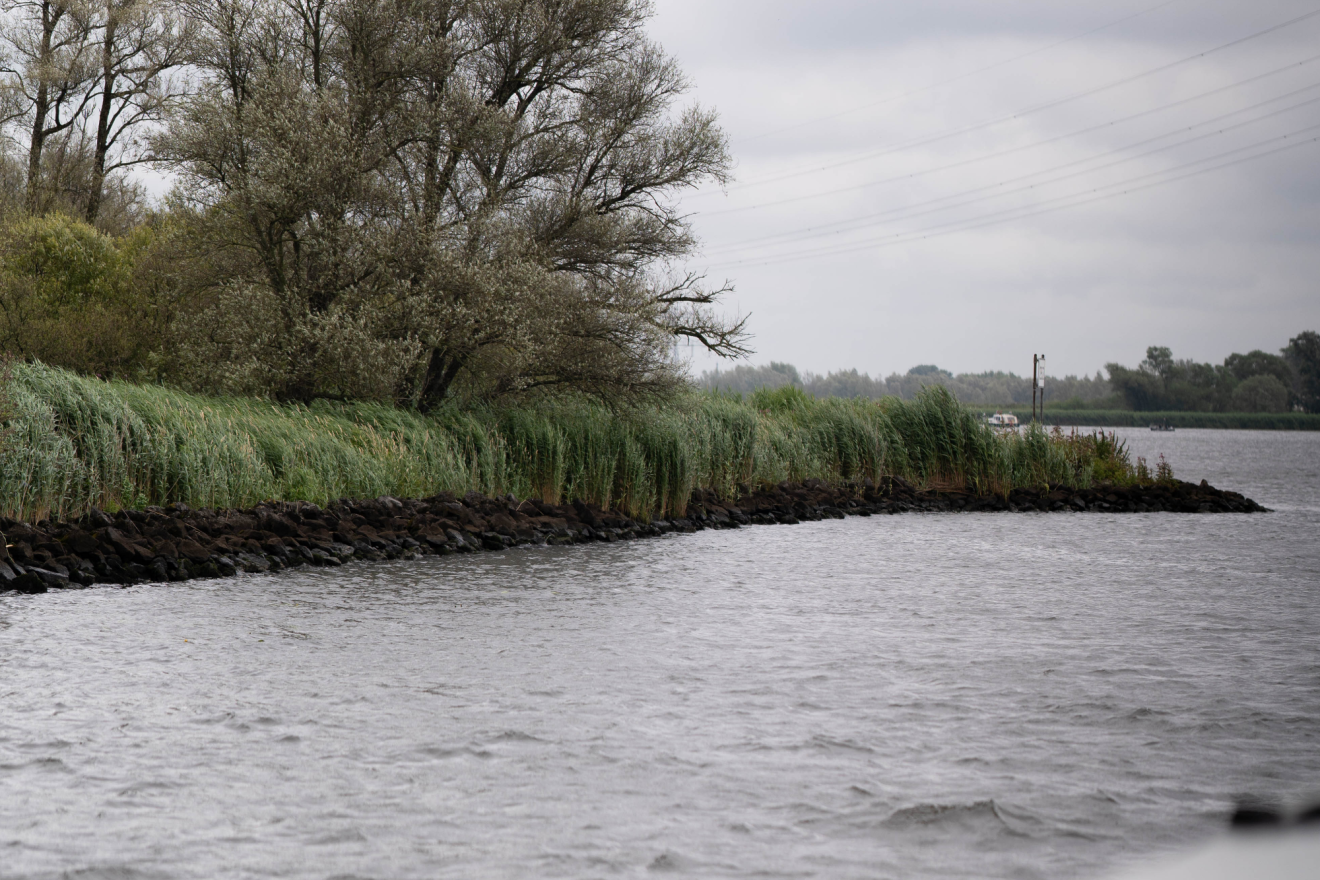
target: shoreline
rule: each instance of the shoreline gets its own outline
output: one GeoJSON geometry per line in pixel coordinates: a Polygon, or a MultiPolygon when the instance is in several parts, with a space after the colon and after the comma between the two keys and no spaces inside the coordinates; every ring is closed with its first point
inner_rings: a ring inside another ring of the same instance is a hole
{"type": "Polygon", "coordinates": [[[36,593],[103,584],[131,585],[267,572],[305,565],[338,566],[346,562],[498,550],[527,545],[566,545],[598,541],[609,542],[704,530],[912,512],[1105,512],[1250,513],[1268,510],[1238,493],[1180,481],[1136,487],[1101,485],[1089,489],[1013,490],[1006,496],[976,495],[966,490],[920,489],[899,477],[834,486],[815,479],[744,492],[735,503],[721,500],[712,492],[695,489],[683,518],[645,522],[578,501],[557,505],[510,497],[494,498],[470,492],[461,499],[448,492],[421,499],[340,500],[323,508],[306,501],[269,502],[241,510],[194,510],[181,503],[108,514],[96,509],[71,523],[0,521],[0,592],[36,593]]]}
{"type": "MultiPolygon", "coordinates": [[[[1126,410],[1048,409],[1040,419],[1045,426],[1144,429],[1155,423],[1166,423],[1176,429],[1250,430],[1294,432],[1320,431],[1320,414],[1291,412],[1285,413],[1223,413],[1184,411],[1138,411],[1126,410]]],[[[1012,406],[991,410],[979,405],[968,405],[970,409],[986,414],[996,411],[1015,414],[1024,425],[1030,421],[1030,411],[1012,406]]]]}

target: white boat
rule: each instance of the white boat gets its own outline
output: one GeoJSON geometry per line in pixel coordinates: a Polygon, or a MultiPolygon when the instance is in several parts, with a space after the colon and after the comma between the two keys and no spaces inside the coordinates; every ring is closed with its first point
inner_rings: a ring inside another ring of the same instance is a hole
{"type": "Polygon", "coordinates": [[[998,431],[1011,431],[1016,432],[1019,428],[1019,421],[1016,416],[1011,413],[996,412],[993,416],[988,417],[986,421],[989,426],[998,431]]]}

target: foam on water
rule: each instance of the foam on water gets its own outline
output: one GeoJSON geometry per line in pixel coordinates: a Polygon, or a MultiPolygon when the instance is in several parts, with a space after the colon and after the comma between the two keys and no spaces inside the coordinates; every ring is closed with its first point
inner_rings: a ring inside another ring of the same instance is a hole
{"type": "Polygon", "coordinates": [[[623,544],[527,550],[213,581],[0,598],[0,877],[610,877],[659,873],[708,877],[1089,877],[1177,850],[1218,834],[1238,794],[1300,799],[1320,790],[1319,435],[1181,431],[1152,437],[1133,432],[1133,445],[1159,445],[1182,475],[1241,490],[1279,512],[1254,516],[1054,514],[909,515],[715,532],[623,544]]]}

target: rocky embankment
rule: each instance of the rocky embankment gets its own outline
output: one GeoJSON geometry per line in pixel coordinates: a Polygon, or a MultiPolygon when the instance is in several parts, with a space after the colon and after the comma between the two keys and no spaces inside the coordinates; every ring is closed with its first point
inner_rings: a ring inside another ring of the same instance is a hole
{"type": "Polygon", "coordinates": [[[1238,494],[1186,483],[1135,488],[1101,486],[1087,490],[1015,490],[1005,498],[958,491],[920,490],[898,477],[834,487],[815,480],[746,492],[734,503],[697,489],[683,518],[641,522],[579,502],[559,506],[470,493],[461,499],[447,493],[420,500],[380,499],[336,502],[324,508],[305,502],[271,502],[244,510],[194,510],[180,504],[110,514],[95,510],[73,523],[0,521],[5,546],[0,550],[0,590],[36,593],[97,583],[132,584],[271,571],[302,565],[337,566],[351,560],[373,560],[503,549],[526,544],[564,545],[592,541],[611,541],[698,530],[907,512],[1035,511],[1180,512],[1258,512],[1263,507],[1238,494]]]}

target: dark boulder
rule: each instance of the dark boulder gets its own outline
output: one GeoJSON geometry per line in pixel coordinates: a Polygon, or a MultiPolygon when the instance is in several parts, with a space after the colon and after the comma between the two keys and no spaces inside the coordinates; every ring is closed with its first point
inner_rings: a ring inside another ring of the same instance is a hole
{"type": "Polygon", "coordinates": [[[48,585],[34,573],[25,573],[0,586],[0,588],[24,594],[41,594],[48,592],[48,585]]]}
{"type": "Polygon", "coordinates": [[[193,540],[185,539],[178,542],[178,553],[193,563],[203,564],[209,560],[211,554],[199,544],[193,540]]]}
{"type": "Polygon", "coordinates": [[[99,545],[98,541],[91,533],[79,529],[70,532],[62,541],[69,552],[79,555],[86,555],[96,550],[99,545]]]}

